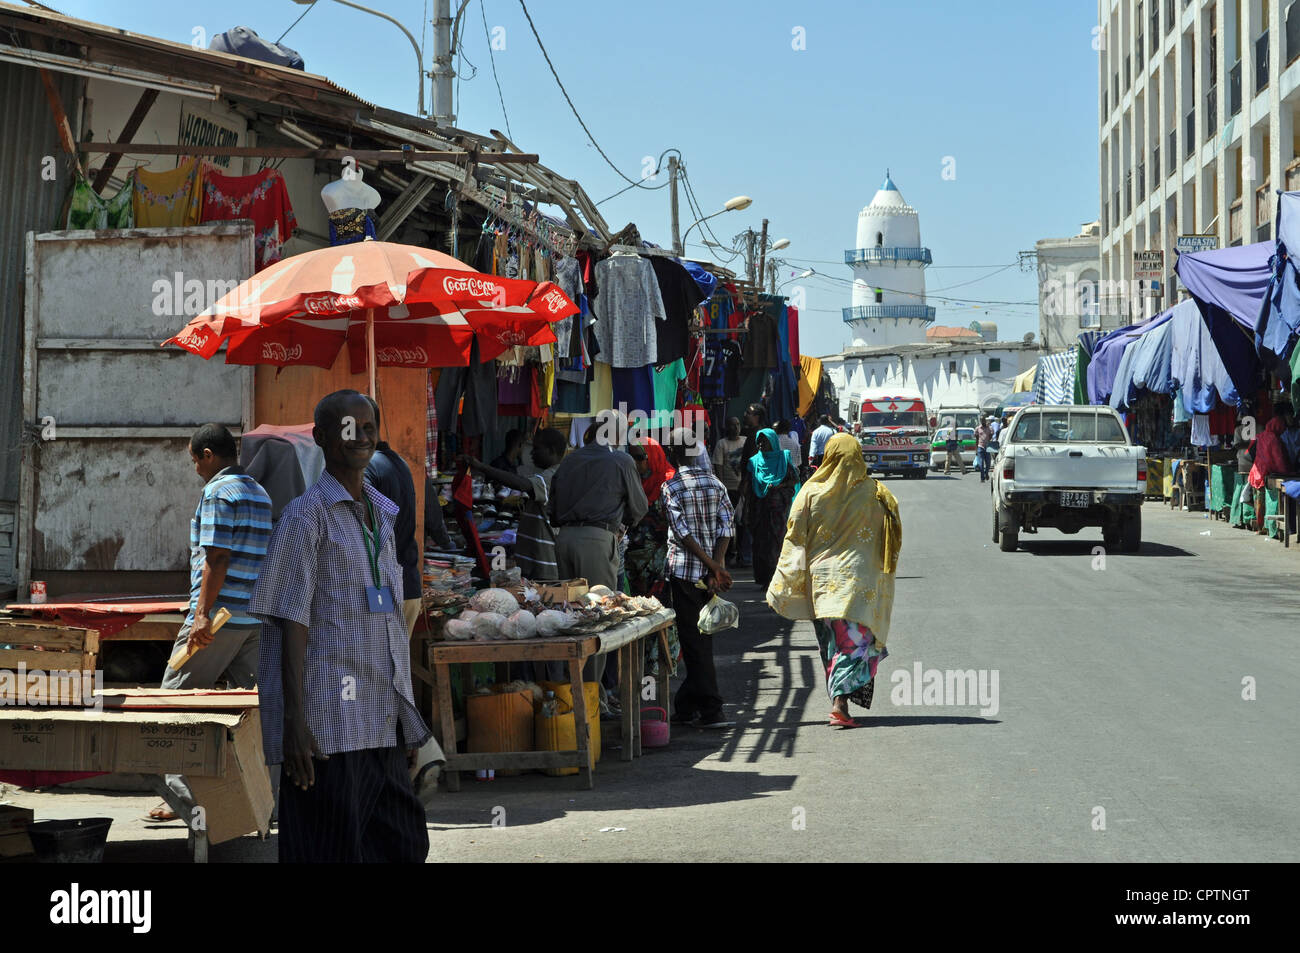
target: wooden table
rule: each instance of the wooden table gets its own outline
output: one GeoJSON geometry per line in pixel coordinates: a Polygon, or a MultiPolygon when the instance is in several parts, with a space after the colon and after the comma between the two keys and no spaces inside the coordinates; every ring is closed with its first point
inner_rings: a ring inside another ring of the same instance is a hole
{"type": "Polygon", "coordinates": [[[429,662],[436,691],[431,720],[439,735],[446,759],[444,770],[449,792],[460,790],[460,771],[487,769],[538,769],[579,767],[579,788],[593,788],[593,765],[586,699],[581,676],[585,661],[591,656],[617,652],[620,665],[620,699],[622,707],[622,760],[627,761],[641,754],[640,717],[644,663],[643,639],[658,635],[664,659],[656,686],[656,699],[666,698],[669,670],[667,631],[676,614],[667,608],[648,616],[630,620],[599,633],[516,640],[430,641],[429,662]],[[534,662],[566,661],[572,691],[577,749],[572,751],[546,751],[457,753],[449,665],[479,662],[534,662]]]}
{"type": "MultiPolygon", "coordinates": [[[[1296,522],[1297,501],[1290,497],[1282,488],[1283,484],[1289,481],[1300,479],[1300,475],[1270,475],[1266,480],[1266,488],[1275,490],[1279,493],[1281,530],[1284,548],[1289,548],[1292,534],[1291,528],[1296,522]]],[[[1261,519],[1259,523],[1261,531],[1265,529],[1265,519],[1261,519]]]]}

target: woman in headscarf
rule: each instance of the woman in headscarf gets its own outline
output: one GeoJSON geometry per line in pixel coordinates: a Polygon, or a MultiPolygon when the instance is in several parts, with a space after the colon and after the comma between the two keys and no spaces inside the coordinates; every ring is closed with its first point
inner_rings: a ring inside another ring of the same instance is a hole
{"type": "Polygon", "coordinates": [[[870,478],[857,440],[850,434],[836,434],[826,444],[822,463],[795,499],[776,573],[767,592],[767,603],[784,618],[812,620],[821,651],[832,706],[829,723],[832,727],[859,727],[847,710],[850,699],[865,709],[871,706],[878,663],[887,656],[886,643],[892,610],[897,559],[901,545],[901,523],[896,499],[883,483],[870,478]]]}
{"type": "Polygon", "coordinates": [[[743,482],[745,495],[744,518],[752,539],[752,559],[755,583],[766,589],[775,571],[791,503],[799,488],[798,470],[789,451],[781,448],[778,435],[770,427],[759,431],[756,437],[757,452],[747,460],[747,479],[743,482]]]}
{"type": "MultiPolygon", "coordinates": [[[[630,593],[639,596],[653,596],[667,602],[666,554],[668,531],[668,519],[662,492],[663,484],[675,474],[660,443],[649,436],[631,439],[627,450],[638,467],[649,508],[640,522],[629,530],[627,548],[624,559],[630,593]]],[[[657,675],[658,641],[650,638],[647,642],[647,675],[657,675]]],[[[669,648],[675,660],[678,650],[675,626],[669,629],[669,648]]]]}

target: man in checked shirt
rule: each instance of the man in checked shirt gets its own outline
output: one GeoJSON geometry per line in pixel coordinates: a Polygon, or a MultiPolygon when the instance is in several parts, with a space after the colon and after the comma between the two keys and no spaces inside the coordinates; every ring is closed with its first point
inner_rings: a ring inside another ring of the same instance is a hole
{"type": "Polygon", "coordinates": [[[413,702],[407,629],[401,612],[402,574],[393,542],[397,505],[363,480],[378,439],[372,404],[356,391],[338,391],[322,399],[315,409],[313,437],[324,453],[327,468],[315,485],[285,508],[271,538],[250,603],[250,611],[264,620],[258,675],[265,752],[268,765],[283,763],[278,834],[280,862],[424,862],[429,847],[424,811],[413,790],[408,771],[409,759],[430,733],[413,702]]]}
{"type": "Polygon", "coordinates": [[[734,514],[727,490],[708,465],[707,451],[698,435],[689,428],[677,428],[672,434],[668,449],[677,473],[662,486],[670,529],[666,563],[682,654],[686,669],[685,681],[675,696],[673,722],[698,724],[702,728],[725,729],[735,725],[723,717],[723,700],[718,689],[711,636],[699,633],[698,618],[702,608],[714,593],[730,589],[733,580],[725,567],[726,552],[733,533],[734,514]],[[697,588],[696,583],[702,580],[706,589],[697,588]]]}

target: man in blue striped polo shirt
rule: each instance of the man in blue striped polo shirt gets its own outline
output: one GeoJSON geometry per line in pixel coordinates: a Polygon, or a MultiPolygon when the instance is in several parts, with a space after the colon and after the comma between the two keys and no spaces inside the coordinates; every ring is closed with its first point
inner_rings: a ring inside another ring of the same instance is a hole
{"type": "MultiPolygon", "coordinates": [[[[167,666],[162,683],[162,689],[210,689],[221,679],[233,688],[255,688],[259,653],[260,620],[248,614],[248,604],[271,533],[271,501],[264,489],[239,466],[235,437],[221,424],[207,423],[192,435],[189,448],[196,472],[206,483],[190,526],[191,582],[189,610],[172,652],[190,645],[201,648],[178,671],[167,666]],[[211,614],[223,606],[232,614],[230,620],[215,635],[211,630],[211,614]]],[[[188,787],[180,775],[167,775],[168,787],[190,808],[194,802],[188,787]]],[[[164,804],[150,811],[148,820],[171,821],[177,816],[164,804]]]]}

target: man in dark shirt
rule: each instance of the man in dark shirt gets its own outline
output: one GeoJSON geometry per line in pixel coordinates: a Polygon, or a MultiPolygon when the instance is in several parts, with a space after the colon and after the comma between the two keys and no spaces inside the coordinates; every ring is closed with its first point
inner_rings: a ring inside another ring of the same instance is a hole
{"type": "MultiPolygon", "coordinates": [[[[376,445],[374,453],[365,469],[365,480],[398,506],[394,529],[397,557],[403,573],[402,611],[409,635],[412,631],[419,615],[421,604],[420,548],[415,538],[415,525],[416,496],[413,479],[408,464],[382,439],[376,445]]],[[[380,428],[380,408],[374,400],[367,398],[372,406],[376,429],[380,428]]]]}
{"type": "Polygon", "coordinates": [[[522,455],[524,443],[524,436],[522,432],[516,429],[510,429],[505,436],[505,450],[492,460],[490,466],[495,469],[517,476],[522,460],[522,455]]]}

